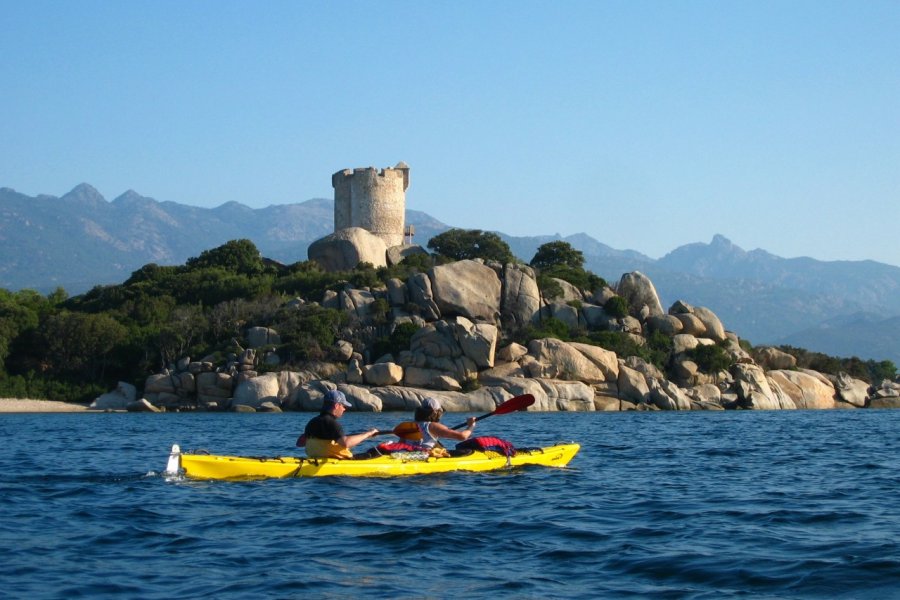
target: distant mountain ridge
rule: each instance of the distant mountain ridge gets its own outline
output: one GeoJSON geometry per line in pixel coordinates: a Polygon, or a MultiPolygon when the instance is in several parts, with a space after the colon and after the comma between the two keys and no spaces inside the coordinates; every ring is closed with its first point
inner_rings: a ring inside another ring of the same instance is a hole
{"type": "MultiPolygon", "coordinates": [[[[900,268],[872,261],[819,261],[809,258],[784,259],[762,250],[745,251],[718,234],[708,243],[682,245],[657,261],[633,250],[616,250],[588,235],[517,237],[499,233],[518,257],[528,262],[542,243],[562,239],[584,253],[586,267],[614,284],[624,272],[643,271],[655,283],[665,309],[677,299],[712,308],[728,327],[755,344],[787,343],[835,355],[900,361],[900,268]]],[[[182,264],[189,258],[235,238],[251,239],[265,256],[288,264],[306,259],[309,244],[333,231],[333,201],[327,198],[255,209],[233,201],[211,209],[155,200],[129,190],[108,202],[94,187],[83,183],[61,197],[46,195],[30,197],[9,188],[0,188],[0,288],[13,289],[31,288],[46,293],[61,285],[71,294],[83,293],[95,285],[121,282],[146,263],[182,264]]],[[[406,222],[416,227],[414,242],[425,246],[430,238],[452,227],[422,212],[407,209],[406,222]]]]}

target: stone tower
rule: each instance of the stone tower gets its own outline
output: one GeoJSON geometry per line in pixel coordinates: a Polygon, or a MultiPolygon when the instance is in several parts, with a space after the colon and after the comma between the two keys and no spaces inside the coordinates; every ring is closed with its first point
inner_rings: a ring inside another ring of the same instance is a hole
{"type": "Polygon", "coordinates": [[[386,168],[379,171],[373,167],[365,168],[346,169],[333,174],[332,183],[334,190],[334,223],[335,231],[351,227],[360,227],[383,239],[387,247],[402,245],[404,240],[405,210],[405,192],[409,183],[409,166],[401,161],[393,168],[386,168]]]}

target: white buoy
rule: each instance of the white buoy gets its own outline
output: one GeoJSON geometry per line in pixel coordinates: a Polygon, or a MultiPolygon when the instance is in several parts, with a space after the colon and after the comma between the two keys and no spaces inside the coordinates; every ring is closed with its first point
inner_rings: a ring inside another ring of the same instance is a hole
{"type": "Polygon", "coordinates": [[[180,456],[181,454],[179,444],[174,444],[172,447],[165,473],[171,476],[178,476],[180,473],[180,456]]]}

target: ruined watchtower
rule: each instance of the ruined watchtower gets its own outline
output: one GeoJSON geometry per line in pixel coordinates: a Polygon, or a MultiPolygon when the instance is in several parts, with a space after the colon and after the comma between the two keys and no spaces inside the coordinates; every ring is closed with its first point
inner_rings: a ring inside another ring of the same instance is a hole
{"type": "Polygon", "coordinates": [[[384,240],[387,247],[402,245],[404,240],[405,208],[405,192],[409,183],[409,166],[401,161],[393,168],[386,168],[379,171],[373,167],[349,169],[336,172],[332,177],[332,183],[334,190],[334,231],[351,227],[361,227],[384,240]]]}

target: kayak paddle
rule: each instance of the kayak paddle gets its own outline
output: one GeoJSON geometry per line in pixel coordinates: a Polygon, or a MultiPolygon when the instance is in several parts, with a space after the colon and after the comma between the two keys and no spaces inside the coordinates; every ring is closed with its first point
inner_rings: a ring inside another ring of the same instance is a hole
{"type": "MultiPolygon", "coordinates": [[[[374,435],[386,435],[391,434],[400,436],[401,435],[395,432],[401,427],[399,425],[393,430],[380,430],[374,435]]],[[[296,444],[297,447],[305,447],[306,441],[306,434],[301,434],[298,438],[296,444]]],[[[356,433],[349,435],[358,435],[356,433]]],[[[364,432],[357,432],[360,433],[366,433],[364,432]]]]}
{"type": "MultiPolygon", "coordinates": [[[[514,397],[500,404],[494,411],[480,416],[476,418],[476,422],[494,415],[500,415],[523,410],[535,403],[535,397],[531,394],[526,394],[514,397]]],[[[404,439],[422,439],[417,425],[413,422],[403,422],[394,427],[393,430],[379,430],[376,435],[383,435],[392,434],[404,439]]],[[[298,439],[296,445],[299,447],[305,447],[305,435],[301,435],[298,439]]],[[[462,424],[452,427],[452,429],[461,429],[468,424],[464,422],[462,424]]]]}
{"type": "MultiPolygon", "coordinates": [[[[506,401],[497,407],[494,411],[480,416],[476,418],[476,422],[491,416],[505,414],[518,411],[523,410],[535,403],[535,397],[531,394],[526,394],[514,397],[506,401]]],[[[465,422],[450,429],[460,429],[468,425],[465,422]]]]}
{"type": "MultiPolygon", "coordinates": [[[[507,400],[490,413],[477,417],[476,421],[495,415],[505,414],[516,411],[523,410],[535,402],[534,396],[530,394],[525,394],[507,400]]],[[[394,427],[393,433],[403,439],[416,441],[422,439],[421,433],[418,428],[415,422],[403,422],[394,427]]],[[[467,423],[463,423],[450,429],[460,429],[466,426],[467,423]]]]}

